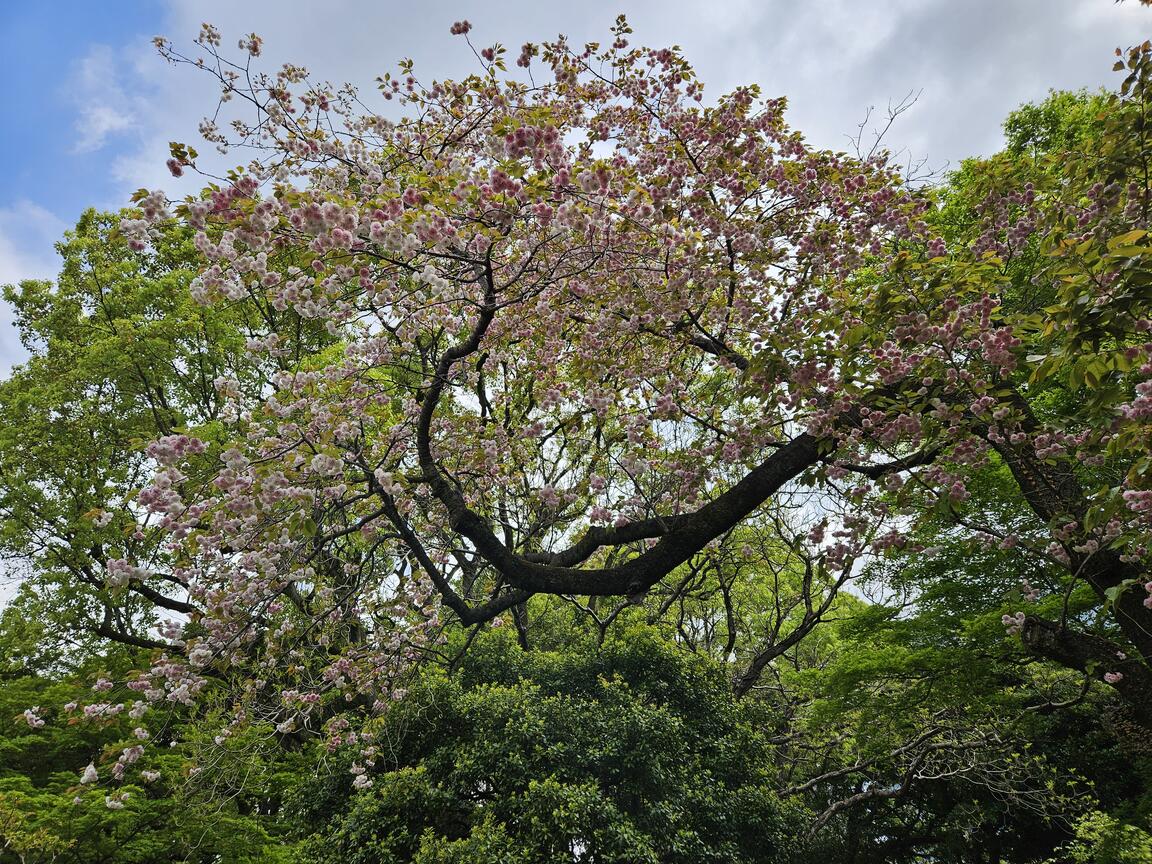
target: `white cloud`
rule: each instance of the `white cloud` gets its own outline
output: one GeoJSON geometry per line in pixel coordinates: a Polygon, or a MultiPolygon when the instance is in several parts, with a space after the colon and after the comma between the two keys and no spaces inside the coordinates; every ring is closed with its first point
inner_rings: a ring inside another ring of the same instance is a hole
{"type": "Polygon", "coordinates": [[[52,251],[53,245],[61,236],[65,228],[65,222],[43,207],[31,201],[23,200],[11,206],[0,208],[0,284],[14,283],[24,279],[49,279],[55,277],[59,263],[58,257],[52,251]]]}
{"type": "Polygon", "coordinates": [[[88,152],[102,148],[108,135],[132,128],[133,122],[129,116],[120,112],[109,104],[94,104],[81,107],[81,116],[77,123],[78,139],[72,151],[78,153],[88,152]]]}
{"type": "Polygon", "coordinates": [[[1138,42],[1143,40],[1138,37],[1139,31],[1135,28],[1146,27],[1149,19],[1149,14],[1147,8],[1141,8],[1141,3],[1136,0],[1127,0],[1127,2],[1081,2],[1072,9],[1073,18],[1077,26],[1095,26],[1106,23],[1110,20],[1114,21],[1119,18],[1125,18],[1130,26],[1133,26],[1133,42],[1138,42]]]}
{"type": "MultiPolygon", "coordinates": [[[[22,200],[10,207],[0,208],[0,285],[15,284],[27,279],[54,279],[59,268],[59,260],[52,247],[66,228],[64,222],[46,209],[30,201],[22,200]]],[[[12,310],[4,303],[0,301],[0,378],[14,364],[20,362],[27,356],[17,337],[13,323],[12,310]]]]}
{"type": "Polygon", "coordinates": [[[152,88],[148,68],[140,63],[145,46],[131,45],[115,50],[111,46],[96,44],[89,47],[88,53],[77,61],[67,85],[68,98],[76,107],[76,140],[73,146],[73,153],[86,153],[102,149],[117,136],[144,134],[152,125],[152,88]]]}
{"type": "Polygon", "coordinates": [[[72,152],[83,153],[98,150],[105,146],[110,136],[140,128],[142,120],[140,116],[141,99],[128,93],[124,87],[122,65],[110,46],[98,44],[90,47],[89,51],[76,65],[67,85],[69,96],[79,112],[75,125],[77,136],[72,152]]]}

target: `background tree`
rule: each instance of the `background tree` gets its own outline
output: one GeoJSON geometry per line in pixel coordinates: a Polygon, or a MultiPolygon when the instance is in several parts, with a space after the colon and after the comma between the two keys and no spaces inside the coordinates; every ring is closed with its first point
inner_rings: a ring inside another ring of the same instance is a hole
{"type": "MultiPolygon", "coordinates": [[[[133,253],[115,230],[119,217],[89,211],[58,246],[64,265],[56,283],[25,282],[4,292],[31,358],[0,384],[0,410],[5,420],[0,430],[0,554],[35,587],[37,602],[61,610],[51,639],[89,641],[93,635],[145,647],[171,644],[147,635],[160,616],[188,617],[198,610],[182,584],[164,576],[171,563],[154,520],[143,517],[134,499],[152,469],[142,445],[191,424],[210,438],[225,402],[215,382],[224,377],[257,394],[277,367],[277,359],[260,363],[245,352],[245,340],[251,332],[251,309],[208,309],[191,301],[187,291],[199,259],[188,232],[174,227],[156,240],[147,254],[133,253]],[[128,559],[158,575],[151,580],[107,578],[109,560],[128,559]]],[[[284,351],[297,357],[319,350],[331,338],[304,327],[284,339],[284,351]]]]}
{"type": "Polygon", "coordinates": [[[736,700],[720,668],[662,641],[651,630],[631,628],[618,632],[603,645],[569,646],[563,653],[523,652],[507,629],[478,637],[450,680],[429,675],[373,729],[353,768],[368,791],[350,796],[344,771],[301,787],[289,808],[301,827],[317,833],[305,858],[311,861],[444,861],[448,860],[583,861],[792,861],[791,837],[799,828],[802,810],[779,801],[774,794],[772,749],[756,702],[736,700]]]}

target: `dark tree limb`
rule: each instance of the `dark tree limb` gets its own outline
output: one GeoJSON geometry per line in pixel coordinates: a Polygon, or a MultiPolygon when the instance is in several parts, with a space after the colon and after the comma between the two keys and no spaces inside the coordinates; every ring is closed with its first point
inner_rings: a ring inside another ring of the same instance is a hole
{"type": "Polygon", "coordinates": [[[1020,636],[1024,644],[1031,652],[1069,668],[1077,669],[1115,689],[1132,709],[1136,720],[1145,727],[1152,728],[1152,673],[1139,659],[1127,657],[1121,647],[1109,640],[1095,634],[1071,630],[1065,626],[1034,616],[1027,616],[1020,636]],[[1105,673],[1119,673],[1120,677],[1106,680],[1105,673]]]}
{"type": "MultiPolygon", "coordinates": [[[[675,530],[664,530],[654,547],[616,566],[586,569],[533,561],[513,551],[501,541],[485,519],[469,507],[460,489],[438,465],[432,450],[432,421],[455,364],[477,351],[499,308],[490,262],[476,268],[476,281],[484,286],[484,296],[474,329],[464,340],[446,349],[440,356],[426,391],[416,425],[416,448],[423,477],[433,495],[446,508],[451,529],[469,541],[481,557],[494,567],[508,584],[520,590],[535,593],[611,596],[616,595],[639,596],[715,539],[744,520],[787,483],[818,462],[826,449],[823,441],[805,432],[780,447],[735,485],[693,513],[675,517],[675,530]]],[[[593,534],[561,559],[580,558],[600,538],[593,534]]],[[[442,593],[447,581],[441,576],[433,577],[442,593]]],[[[636,530],[656,530],[654,522],[636,530]]]]}
{"type": "Polygon", "coordinates": [[[930,464],[937,458],[942,451],[942,447],[927,448],[909,456],[886,463],[865,465],[840,463],[838,466],[875,480],[891,474],[930,464]]]}

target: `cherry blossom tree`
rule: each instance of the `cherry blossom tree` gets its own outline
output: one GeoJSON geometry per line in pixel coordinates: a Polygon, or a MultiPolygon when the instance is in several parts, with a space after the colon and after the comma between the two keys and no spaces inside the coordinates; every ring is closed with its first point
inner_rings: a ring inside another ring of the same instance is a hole
{"type": "MultiPolygon", "coordinates": [[[[192,702],[214,677],[241,683],[236,720],[274,719],[283,735],[325,722],[334,741],[358,741],[340,705],[382,710],[415,659],[437,647],[448,622],[500,624],[536,594],[643,602],[647,592],[741,527],[778,525],[784,495],[792,548],[824,585],[840,587],[864,555],[932,554],[910,535],[923,518],[944,516],[975,544],[1017,550],[1054,569],[1048,599],[1085,587],[1110,624],[1089,633],[1073,617],[1012,610],[1004,623],[1033,650],[1113,687],[1145,723],[1152,698],[1152,581],[1148,581],[1147,393],[1152,365],[1146,285],[1147,145],[1131,131],[1148,101],[1148,46],[1120,61],[1131,74],[1100,132],[1111,148],[1080,175],[996,175],[972,215],[979,231],[945,231],[935,195],[905,183],[880,152],[861,158],[812,148],[783,122],[785,103],[748,86],[710,101],[679,50],[634,48],[621,18],[608,45],[525,44],[511,72],[501,45],[475,50],[481,71],[461,81],[419,83],[409,62],[379,80],[380,109],[369,108],[353,88],[316,83],[301,66],[259,73],[260,38],[241,39],[244,61],[226,59],[218,31],[205,25],[193,57],[158,39],[162,56],[217,77],[222,105],[199,131],[221,150],[251,154],[251,162],[180,203],[143,189],[122,232],[141,253],[173,218],[191,227],[204,262],[190,288],[198,303],[250,308],[247,351],[271,371],[259,386],[217,377],[224,408],[211,428],[176,430],[149,445],[156,475],[129,508],[144,530],[164,535],[170,567],[161,575],[128,556],[107,560],[107,584],[124,588],[159,578],[185,587],[194,613],[162,630],[172,649],[130,684],[148,703],[192,702]],[[990,464],[1009,472],[1011,521],[967,511],[968,480],[990,464]],[[300,328],[322,324],[334,344],[306,355],[288,350],[300,328]]],[[[195,149],[174,143],[169,166],[175,176],[198,167],[195,149]]],[[[469,23],[451,29],[469,41],[469,23]]]]}

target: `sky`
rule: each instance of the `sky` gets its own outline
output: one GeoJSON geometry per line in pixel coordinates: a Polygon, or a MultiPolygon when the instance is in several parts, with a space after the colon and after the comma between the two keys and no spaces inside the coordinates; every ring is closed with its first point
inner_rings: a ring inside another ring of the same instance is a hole
{"type": "MultiPolygon", "coordinates": [[[[374,78],[411,56],[421,79],[457,77],[476,70],[476,62],[463,41],[447,33],[454,20],[469,19],[477,47],[501,42],[514,58],[520,44],[566,34],[574,43],[605,39],[617,14],[625,12],[634,28],[632,42],[657,47],[679,44],[712,95],[755,82],[767,97],[788,96],[790,122],[817,146],[844,149],[871,107],[876,119],[911,93],[917,97],[886,137],[887,146],[941,174],[968,156],[989,155],[1001,146],[1000,124],[1009,111],[1054,89],[1096,88],[1114,83],[1112,50],[1152,36],[1152,9],[1111,0],[768,0],[617,0],[401,3],[394,0],[118,0],[111,2],[0,0],[0,80],[5,81],[4,118],[0,128],[0,284],[55,277],[59,264],[53,245],[86,207],[120,208],[138,187],[163,188],[176,198],[194,191],[188,180],[177,186],[164,167],[169,140],[197,145],[197,124],[217,104],[208,78],[187,67],[170,67],[156,53],[151,38],[162,34],[190,52],[202,20],[221,29],[228,47],[249,31],[264,37],[266,69],[290,61],[306,65],[317,78],[357,84],[373,106],[374,78]]],[[[0,309],[0,376],[25,357],[6,307],[0,309]]]]}

